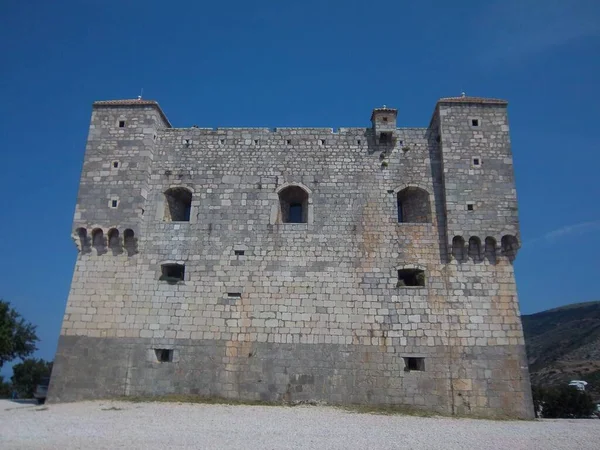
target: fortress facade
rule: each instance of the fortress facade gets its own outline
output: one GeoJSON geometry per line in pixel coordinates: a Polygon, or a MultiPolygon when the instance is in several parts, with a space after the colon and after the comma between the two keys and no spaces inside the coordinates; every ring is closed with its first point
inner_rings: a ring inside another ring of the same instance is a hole
{"type": "Polygon", "coordinates": [[[372,110],[370,128],[242,128],[214,129],[173,127],[157,102],[142,99],[94,102],[72,233],[79,250],[52,375],[49,402],[137,395],[185,394],[251,401],[286,402],[318,401],[334,404],[392,404],[462,415],[532,418],[533,410],[513,266],[520,240],[506,101],[464,96],[438,100],[428,128],[398,128],[396,109],[384,107],[372,110]]]}

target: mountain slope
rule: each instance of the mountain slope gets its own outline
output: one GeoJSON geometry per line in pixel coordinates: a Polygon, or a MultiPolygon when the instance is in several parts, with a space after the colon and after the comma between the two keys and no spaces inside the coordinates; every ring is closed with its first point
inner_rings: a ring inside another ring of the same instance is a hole
{"type": "Polygon", "coordinates": [[[541,384],[545,385],[565,383],[573,379],[581,379],[589,382],[588,390],[600,398],[600,301],[570,305],[534,314],[522,316],[530,372],[533,384],[541,384]]]}

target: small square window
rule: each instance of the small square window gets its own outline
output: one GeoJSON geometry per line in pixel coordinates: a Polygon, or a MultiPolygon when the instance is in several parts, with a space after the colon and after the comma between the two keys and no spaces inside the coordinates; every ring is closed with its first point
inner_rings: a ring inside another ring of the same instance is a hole
{"type": "Polygon", "coordinates": [[[155,351],[156,358],[158,362],[172,362],[173,360],[173,350],[171,349],[157,349],[153,350],[155,351]]]}
{"type": "Polygon", "coordinates": [[[392,142],[392,137],[391,133],[381,133],[380,136],[380,144],[388,144],[392,142]]]}
{"type": "Polygon", "coordinates": [[[229,292],[227,295],[228,298],[241,298],[241,293],[235,292],[229,292]]]}
{"type": "Polygon", "coordinates": [[[111,206],[112,208],[116,208],[118,205],[118,200],[111,200],[111,206]]]}
{"type": "Polygon", "coordinates": [[[470,203],[468,204],[467,205],[467,210],[469,211],[473,211],[474,209],[474,204],[470,203]]]}
{"type": "Polygon", "coordinates": [[[112,167],[115,168],[119,168],[119,162],[117,161],[113,161],[112,163],[112,167]]]}
{"type": "Polygon", "coordinates": [[[170,263],[168,264],[163,264],[161,267],[161,275],[159,280],[163,281],[167,281],[169,283],[174,284],[180,281],[183,281],[185,276],[185,266],[181,264],[170,263]]]}
{"type": "Polygon", "coordinates": [[[125,126],[125,122],[124,120],[120,120],[119,123],[119,128],[124,128],[125,126]]]}
{"type": "Polygon", "coordinates": [[[319,143],[321,146],[325,145],[325,140],[321,139],[320,141],[319,139],[319,143]]]}
{"type": "Polygon", "coordinates": [[[243,250],[234,250],[234,255],[239,256],[243,256],[245,255],[245,251],[243,250]]]}
{"type": "Polygon", "coordinates": [[[479,119],[471,119],[471,125],[474,127],[479,127],[479,119]]]}
{"type": "Polygon", "coordinates": [[[414,371],[424,371],[425,369],[424,358],[420,357],[404,357],[405,362],[405,366],[404,370],[407,372],[414,371]]]}
{"type": "Polygon", "coordinates": [[[382,120],[384,122],[388,122],[388,118],[387,117],[383,117],[382,120]]]}
{"type": "Polygon", "coordinates": [[[257,139],[254,140],[254,145],[259,145],[259,140],[257,139]]]}
{"type": "Polygon", "coordinates": [[[223,139],[219,139],[219,144],[223,145],[225,144],[225,140],[223,139]]]}
{"type": "Polygon", "coordinates": [[[287,145],[291,145],[291,140],[288,139],[287,141],[287,145]]]}
{"type": "Polygon", "coordinates": [[[480,159],[478,158],[473,158],[473,165],[476,166],[480,166],[480,159]]]}

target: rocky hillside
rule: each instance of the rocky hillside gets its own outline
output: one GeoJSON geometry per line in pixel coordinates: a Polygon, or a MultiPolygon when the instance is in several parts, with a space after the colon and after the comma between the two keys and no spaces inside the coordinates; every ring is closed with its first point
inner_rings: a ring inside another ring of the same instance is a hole
{"type": "Polygon", "coordinates": [[[561,384],[577,378],[589,382],[588,389],[595,397],[600,398],[600,302],[591,302],[570,305],[522,317],[532,383],[546,385],[561,384]]]}

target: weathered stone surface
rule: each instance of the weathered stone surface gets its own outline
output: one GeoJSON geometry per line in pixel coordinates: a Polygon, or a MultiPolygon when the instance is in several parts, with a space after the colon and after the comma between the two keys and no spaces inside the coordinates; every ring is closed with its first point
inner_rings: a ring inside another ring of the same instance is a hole
{"type": "Polygon", "coordinates": [[[505,104],[465,100],[438,102],[429,128],[397,128],[393,109],[376,110],[373,128],[315,129],[173,129],[155,102],[98,103],[94,106],[73,229],[79,251],[50,388],[51,402],[119,395],[185,393],[269,401],[319,400],[334,403],[405,404],[444,412],[488,416],[533,417],[512,261],[518,246],[517,208],[505,104]],[[187,188],[192,196],[189,221],[175,222],[165,212],[169,199],[166,190],[177,187],[187,188]],[[425,270],[425,286],[398,286],[398,269],[425,270]],[[161,264],[185,264],[183,280],[161,280],[161,264]],[[405,371],[405,357],[424,357],[424,371],[405,371]],[[153,349],[173,349],[172,362],[158,362],[153,349]],[[398,223],[398,198],[408,210],[404,217],[410,223],[398,223]],[[379,128],[392,135],[392,141],[378,142],[379,128]],[[301,208],[297,223],[281,223],[295,216],[293,208],[301,208]],[[289,189],[303,189],[308,199],[289,189]],[[281,192],[294,194],[280,202],[281,192]]]}

